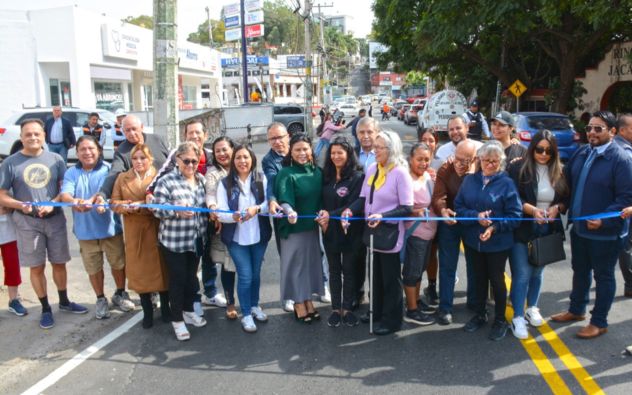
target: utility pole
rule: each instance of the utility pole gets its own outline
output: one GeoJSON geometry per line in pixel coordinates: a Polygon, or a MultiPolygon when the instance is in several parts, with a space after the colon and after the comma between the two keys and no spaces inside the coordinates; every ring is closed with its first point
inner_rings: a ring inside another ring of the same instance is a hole
{"type": "Polygon", "coordinates": [[[311,0],[305,0],[305,11],[303,16],[305,32],[305,68],[306,72],[304,93],[305,97],[305,132],[313,139],[313,131],[311,113],[312,113],[313,101],[312,68],[311,34],[311,16],[312,4],[311,0]]]}
{"type": "Polygon", "coordinates": [[[208,6],[206,6],[205,9],[207,16],[208,33],[209,39],[209,46],[212,50],[214,44],[213,41],[212,30],[212,26],[210,16],[210,11],[208,6]]]}
{"type": "Polygon", "coordinates": [[[245,26],[246,28],[245,19],[245,0],[241,0],[240,3],[241,32],[241,46],[242,56],[241,60],[242,64],[242,76],[243,86],[242,90],[243,102],[244,104],[249,102],[248,81],[247,66],[247,52],[246,43],[245,26]]]}
{"type": "Polygon", "coordinates": [[[178,111],[178,98],[177,91],[178,77],[177,34],[176,16],[177,10],[177,0],[154,0],[153,4],[154,24],[154,77],[153,82],[154,102],[153,113],[155,133],[165,139],[171,148],[175,148],[179,142],[178,111]]]}
{"type": "MultiPolygon", "coordinates": [[[[324,17],[322,13],[321,8],[326,8],[333,7],[333,4],[326,4],[324,5],[318,4],[319,23],[320,25],[320,45],[322,53],[321,62],[321,66],[320,70],[321,76],[320,81],[326,81],[329,86],[329,81],[327,67],[327,55],[325,46],[324,33],[324,17]]],[[[325,104],[326,94],[323,88],[321,95],[321,104],[325,104]]]]}

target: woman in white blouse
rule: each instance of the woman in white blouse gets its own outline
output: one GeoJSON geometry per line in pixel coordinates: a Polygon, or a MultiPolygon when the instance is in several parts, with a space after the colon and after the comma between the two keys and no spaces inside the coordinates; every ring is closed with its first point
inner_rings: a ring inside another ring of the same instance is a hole
{"type": "Polygon", "coordinates": [[[234,151],[228,175],[218,184],[217,193],[217,201],[218,209],[225,212],[219,213],[219,219],[223,224],[221,231],[221,239],[227,247],[237,269],[237,291],[242,317],[241,321],[243,330],[250,333],[256,332],[257,328],[254,321],[267,322],[267,316],[259,306],[260,273],[264,255],[272,233],[269,218],[257,214],[267,213],[268,205],[265,194],[267,183],[264,175],[256,171],[257,166],[255,153],[248,146],[237,146],[234,151]]]}

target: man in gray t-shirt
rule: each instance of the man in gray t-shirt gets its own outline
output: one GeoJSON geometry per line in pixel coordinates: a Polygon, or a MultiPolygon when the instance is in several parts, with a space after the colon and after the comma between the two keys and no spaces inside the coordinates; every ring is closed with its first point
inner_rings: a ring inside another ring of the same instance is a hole
{"type": "Polygon", "coordinates": [[[50,206],[32,205],[37,202],[58,202],[60,186],[66,169],[65,163],[61,156],[43,149],[45,134],[42,122],[36,119],[27,119],[21,123],[20,138],[24,148],[8,158],[0,165],[0,205],[14,210],[13,214],[16,230],[20,265],[30,268],[31,284],[42,305],[42,314],[40,320],[40,327],[46,330],[55,326],[51,308],[48,302],[45,271],[46,256],[51,261],[53,269],[53,278],[59,292],[59,306],[61,310],[77,314],[87,313],[87,308],[69,301],[66,286],[67,281],[66,264],[70,258],[65,216],[61,209],[50,206]],[[13,196],[8,193],[11,189],[13,196]]]}

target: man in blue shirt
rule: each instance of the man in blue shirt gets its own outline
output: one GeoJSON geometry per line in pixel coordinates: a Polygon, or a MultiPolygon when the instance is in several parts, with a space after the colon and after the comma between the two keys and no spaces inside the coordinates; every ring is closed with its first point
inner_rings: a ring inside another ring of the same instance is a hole
{"type": "Polygon", "coordinates": [[[375,119],[370,117],[364,117],[359,120],[356,128],[357,132],[357,136],[360,145],[357,149],[359,163],[362,166],[365,173],[370,165],[375,162],[375,152],[373,148],[377,134],[380,130],[379,122],[375,119]]]}
{"type": "MultiPolygon", "coordinates": [[[[629,230],[629,221],[628,224],[628,236],[624,241],[624,245],[619,257],[619,264],[624,280],[624,296],[628,298],[632,298],[632,234],[629,230]]],[[[613,140],[620,145],[628,155],[628,156],[632,158],[632,114],[627,113],[619,115],[617,122],[617,134],[613,140]]]]}

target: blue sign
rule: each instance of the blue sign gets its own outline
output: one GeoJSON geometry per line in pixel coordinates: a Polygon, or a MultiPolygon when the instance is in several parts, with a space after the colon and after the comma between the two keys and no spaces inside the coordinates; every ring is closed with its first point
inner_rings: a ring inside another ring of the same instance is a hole
{"type": "Polygon", "coordinates": [[[287,67],[290,68],[306,68],[305,57],[304,55],[299,55],[301,56],[287,56],[287,67]]]}
{"type": "Polygon", "coordinates": [[[233,16],[226,17],[224,18],[225,28],[230,28],[240,26],[240,17],[237,15],[233,16]]]}
{"type": "MultiPolygon", "coordinates": [[[[247,61],[248,65],[269,65],[269,58],[266,56],[259,57],[254,55],[247,56],[247,61]]],[[[232,67],[241,65],[241,58],[225,58],[221,60],[221,64],[223,68],[228,67],[232,67]]]]}

